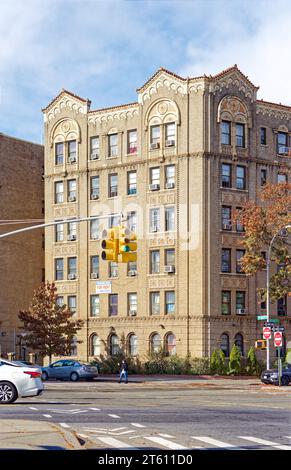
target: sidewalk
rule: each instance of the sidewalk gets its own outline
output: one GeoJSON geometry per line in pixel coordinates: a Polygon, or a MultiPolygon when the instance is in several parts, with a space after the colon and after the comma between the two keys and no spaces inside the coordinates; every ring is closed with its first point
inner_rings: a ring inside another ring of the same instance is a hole
{"type": "Polygon", "coordinates": [[[1,419],[0,440],[0,450],[80,450],[82,447],[74,434],[53,423],[49,423],[44,421],[19,420],[1,419]]]}

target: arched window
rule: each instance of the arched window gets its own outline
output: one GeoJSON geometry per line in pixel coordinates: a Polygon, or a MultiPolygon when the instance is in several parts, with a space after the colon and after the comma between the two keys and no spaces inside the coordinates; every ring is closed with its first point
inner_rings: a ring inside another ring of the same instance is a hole
{"type": "Polygon", "coordinates": [[[160,352],[161,348],[161,339],[159,334],[158,333],[154,333],[151,337],[150,342],[150,349],[152,353],[156,353],[160,352]]]}
{"type": "Polygon", "coordinates": [[[173,333],[169,333],[166,335],[165,342],[165,347],[167,355],[171,356],[176,354],[176,337],[173,333]]]}
{"type": "Polygon", "coordinates": [[[111,335],[110,338],[110,353],[112,356],[117,355],[120,351],[119,343],[119,339],[117,335],[111,335]]]}
{"type": "Polygon", "coordinates": [[[69,355],[73,356],[77,356],[77,338],[75,335],[72,340],[71,347],[71,354],[69,355]]]}
{"type": "Polygon", "coordinates": [[[240,351],[242,356],[244,356],[244,349],[243,338],[242,334],[238,333],[235,335],[235,339],[234,344],[238,347],[240,351]]]}
{"type": "Polygon", "coordinates": [[[229,352],[230,354],[229,347],[229,335],[227,333],[223,333],[221,336],[220,344],[220,348],[223,352],[225,356],[225,357],[229,357],[229,352]]]}
{"type": "Polygon", "coordinates": [[[129,355],[134,356],[136,356],[138,353],[138,340],[136,335],[131,333],[128,339],[128,349],[129,355]]]}
{"type": "Polygon", "coordinates": [[[94,334],[91,339],[91,355],[99,357],[101,354],[101,341],[98,335],[96,334],[94,334]]]}

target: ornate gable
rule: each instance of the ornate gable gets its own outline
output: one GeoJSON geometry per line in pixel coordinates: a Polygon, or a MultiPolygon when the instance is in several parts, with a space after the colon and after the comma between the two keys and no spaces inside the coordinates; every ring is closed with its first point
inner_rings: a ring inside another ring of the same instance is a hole
{"type": "Polygon", "coordinates": [[[247,97],[251,99],[251,101],[255,101],[257,97],[257,92],[259,88],[252,83],[238,68],[236,64],[234,66],[229,68],[214,76],[210,76],[212,82],[211,89],[214,93],[222,91],[226,89],[227,90],[232,86],[234,86],[247,97]]]}
{"type": "Polygon", "coordinates": [[[141,88],[137,89],[138,97],[138,103],[144,103],[148,99],[150,99],[152,95],[156,94],[160,87],[166,87],[167,89],[183,95],[187,94],[187,80],[161,67],[141,88]]]}
{"type": "Polygon", "coordinates": [[[64,89],[51,101],[47,107],[42,110],[44,114],[44,122],[50,121],[56,117],[60,113],[63,108],[68,108],[75,111],[77,113],[87,114],[90,108],[91,101],[87,99],[84,99],[64,89]]]}

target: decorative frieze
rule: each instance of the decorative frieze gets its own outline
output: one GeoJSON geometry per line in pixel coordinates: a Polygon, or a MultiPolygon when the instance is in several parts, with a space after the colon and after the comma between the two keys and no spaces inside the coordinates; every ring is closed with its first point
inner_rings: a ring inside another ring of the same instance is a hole
{"type": "Polygon", "coordinates": [[[122,107],[119,109],[111,109],[107,111],[102,112],[100,111],[96,111],[96,114],[90,113],[88,120],[89,125],[93,125],[94,126],[99,125],[103,123],[111,122],[115,120],[122,120],[131,119],[139,116],[139,110],[138,106],[134,106],[136,107],[132,107],[126,108],[122,107]]]}
{"type": "Polygon", "coordinates": [[[175,202],[175,192],[170,192],[172,193],[159,194],[149,195],[148,200],[149,204],[154,205],[159,205],[174,204],[175,202]]]}
{"type": "Polygon", "coordinates": [[[161,278],[150,278],[149,281],[149,288],[152,289],[167,289],[169,288],[174,289],[175,287],[175,277],[165,277],[161,278]]]}
{"type": "Polygon", "coordinates": [[[77,247],[75,244],[69,245],[65,244],[67,245],[59,246],[55,246],[54,249],[54,256],[71,255],[76,255],[77,253],[77,247]]]}
{"type": "Polygon", "coordinates": [[[58,294],[76,294],[77,292],[77,285],[75,282],[71,282],[67,284],[57,284],[57,288],[58,294]]]}
{"type": "Polygon", "coordinates": [[[247,279],[244,277],[240,278],[232,276],[226,276],[228,275],[221,277],[221,287],[224,288],[247,289],[247,279]]]}
{"type": "Polygon", "coordinates": [[[152,247],[161,247],[175,244],[175,238],[172,236],[154,236],[153,238],[149,238],[149,246],[152,247]]]}
{"type": "Polygon", "coordinates": [[[76,204],[65,207],[60,207],[54,208],[53,213],[54,219],[72,217],[76,217],[78,214],[78,212],[76,204]]]}

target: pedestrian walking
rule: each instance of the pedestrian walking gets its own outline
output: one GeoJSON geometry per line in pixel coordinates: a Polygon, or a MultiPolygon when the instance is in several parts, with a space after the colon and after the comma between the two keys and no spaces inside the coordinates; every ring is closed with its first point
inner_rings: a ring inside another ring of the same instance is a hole
{"type": "Polygon", "coordinates": [[[119,383],[121,383],[123,378],[125,379],[125,383],[128,383],[128,366],[126,361],[124,360],[122,360],[120,367],[120,372],[119,383]]]}

